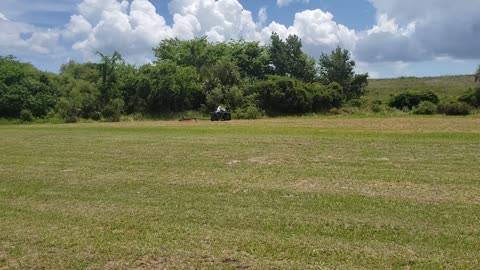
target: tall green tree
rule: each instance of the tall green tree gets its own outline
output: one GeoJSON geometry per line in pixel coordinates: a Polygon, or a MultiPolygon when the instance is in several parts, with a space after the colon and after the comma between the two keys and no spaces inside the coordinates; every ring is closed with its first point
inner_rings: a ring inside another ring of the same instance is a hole
{"type": "Polygon", "coordinates": [[[83,80],[92,83],[97,83],[100,78],[100,74],[98,70],[98,64],[92,63],[78,63],[72,60],[67,63],[62,65],[60,69],[60,75],[69,76],[76,80],[83,80]]]}
{"type": "Polygon", "coordinates": [[[237,66],[230,57],[223,57],[216,62],[211,68],[211,74],[216,82],[217,82],[222,86],[231,86],[239,84],[240,80],[240,73],[237,66]]]}
{"type": "Polygon", "coordinates": [[[354,60],[352,60],[348,50],[343,50],[339,47],[338,47],[329,54],[322,53],[319,60],[319,78],[322,83],[326,85],[333,83],[338,83],[342,88],[343,94],[347,100],[360,97],[365,94],[365,89],[368,83],[368,74],[355,74],[354,69],[356,64],[354,60]]]}
{"type": "Polygon", "coordinates": [[[116,98],[120,98],[120,93],[116,85],[118,77],[117,71],[120,65],[124,63],[124,61],[119,53],[116,50],[111,57],[98,52],[97,53],[101,58],[101,63],[98,65],[100,74],[100,84],[99,86],[101,94],[101,105],[105,106],[112,100],[116,98]]]}
{"type": "Polygon", "coordinates": [[[289,58],[285,42],[281,39],[277,33],[272,33],[271,38],[271,44],[269,48],[269,52],[272,65],[274,70],[274,74],[280,76],[286,76],[289,72],[290,69],[289,64],[289,58]]]}
{"type": "Polygon", "coordinates": [[[261,79],[265,79],[266,75],[271,74],[270,67],[270,61],[268,53],[265,47],[260,45],[258,42],[246,42],[243,40],[238,41],[233,41],[229,43],[230,50],[231,56],[233,60],[237,66],[240,73],[242,79],[247,78],[261,79]]]}
{"type": "Polygon", "coordinates": [[[199,71],[205,66],[209,66],[216,62],[216,59],[222,57],[222,53],[213,49],[213,45],[209,43],[206,37],[204,37],[186,41],[182,41],[176,38],[174,39],[168,39],[161,41],[157,47],[153,49],[155,57],[157,58],[157,62],[168,61],[173,62],[176,66],[189,67],[194,67],[199,71]]]}
{"type": "Polygon", "coordinates": [[[200,105],[204,102],[204,96],[201,85],[197,80],[198,74],[195,68],[191,66],[184,67],[178,66],[170,61],[162,61],[152,65],[146,65],[141,68],[137,83],[137,100],[135,101],[138,105],[141,99],[145,99],[146,111],[151,114],[156,114],[170,112],[179,112],[187,110],[199,109],[200,105]]]}
{"type": "Polygon", "coordinates": [[[287,76],[296,78],[306,82],[313,82],[316,72],[315,61],[302,51],[302,41],[297,35],[289,35],[285,41],[282,40],[277,33],[272,33],[271,38],[271,44],[269,48],[270,59],[274,70],[273,73],[279,76],[287,76]]]}
{"type": "Polygon", "coordinates": [[[119,121],[121,114],[124,110],[125,102],[120,91],[118,82],[120,77],[118,71],[120,67],[126,65],[121,55],[116,50],[111,57],[98,52],[97,53],[102,59],[101,63],[98,65],[101,77],[99,86],[100,92],[100,102],[102,109],[102,114],[108,121],[119,121]]]}

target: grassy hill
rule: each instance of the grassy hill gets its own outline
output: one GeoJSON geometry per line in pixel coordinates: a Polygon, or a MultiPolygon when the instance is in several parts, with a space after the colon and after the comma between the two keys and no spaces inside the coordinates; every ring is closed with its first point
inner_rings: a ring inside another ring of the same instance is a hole
{"type": "Polygon", "coordinates": [[[378,99],[384,101],[388,100],[390,96],[406,90],[415,89],[420,89],[431,90],[436,93],[442,98],[456,98],[463,94],[468,89],[476,86],[480,86],[480,84],[474,82],[474,75],[463,75],[461,76],[426,77],[422,78],[410,77],[404,77],[393,79],[373,79],[369,80],[369,85],[367,88],[367,97],[371,99],[378,99]]]}

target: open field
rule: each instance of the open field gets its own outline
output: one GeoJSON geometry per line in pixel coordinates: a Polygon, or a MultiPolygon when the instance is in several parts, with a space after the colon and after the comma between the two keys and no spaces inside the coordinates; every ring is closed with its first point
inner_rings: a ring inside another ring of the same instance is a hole
{"type": "Polygon", "coordinates": [[[406,77],[391,79],[370,79],[367,89],[367,98],[388,101],[391,95],[397,94],[405,90],[430,90],[434,92],[442,98],[449,98],[456,99],[462,95],[468,89],[480,86],[480,84],[474,82],[474,75],[465,75],[463,76],[454,76],[432,77],[421,78],[411,77],[406,77]]]}
{"type": "Polygon", "coordinates": [[[190,123],[169,122],[103,123],[60,125],[0,125],[0,269],[235,269],[480,269],[480,118],[410,117],[406,118],[291,118],[215,123],[206,122],[190,123]]]}

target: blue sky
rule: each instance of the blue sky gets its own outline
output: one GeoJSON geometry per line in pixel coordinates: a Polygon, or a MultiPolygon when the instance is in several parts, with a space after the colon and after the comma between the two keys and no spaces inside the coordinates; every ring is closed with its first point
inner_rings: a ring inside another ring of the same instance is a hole
{"type": "Polygon", "coordinates": [[[1,0],[0,5],[0,55],[14,54],[22,60],[31,62],[41,69],[57,72],[61,64],[71,59],[78,61],[95,61],[95,51],[108,52],[119,50],[130,63],[141,64],[154,60],[150,49],[162,39],[174,37],[185,39],[206,35],[212,41],[221,41],[240,38],[268,43],[269,32],[276,31],[282,38],[294,33],[303,39],[305,52],[317,59],[322,52],[328,52],[337,46],[349,49],[357,62],[359,72],[369,72],[372,77],[427,76],[465,74],[472,73],[480,63],[480,20],[480,0],[420,0],[273,0],[262,1],[244,0],[129,0],[79,0],[1,0]]]}

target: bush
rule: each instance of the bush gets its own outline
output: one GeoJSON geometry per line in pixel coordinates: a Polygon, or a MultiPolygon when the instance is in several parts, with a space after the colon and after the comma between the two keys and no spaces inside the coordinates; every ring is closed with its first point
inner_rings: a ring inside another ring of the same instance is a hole
{"type": "Polygon", "coordinates": [[[136,113],[132,115],[134,121],[143,121],[144,119],[144,115],[141,113],[136,113]]]}
{"type": "Polygon", "coordinates": [[[437,111],[437,105],[429,101],[422,101],[418,106],[414,108],[413,113],[419,115],[432,115],[436,113],[437,111]]]}
{"type": "Polygon", "coordinates": [[[397,95],[393,97],[389,104],[390,107],[393,107],[401,110],[408,107],[408,110],[412,110],[412,108],[417,106],[424,101],[428,101],[435,104],[439,104],[439,99],[437,95],[431,91],[407,91],[397,95]]]}
{"type": "Polygon", "coordinates": [[[101,112],[97,111],[92,112],[89,116],[89,118],[90,118],[95,121],[97,121],[101,120],[102,116],[101,112]]]}
{"type": "Polygon", "coordinates": [[[480,108],[480,87],[477,88],[468,90],[461,98],[460,96],[459,101],[462,102],[463,102],[471,106],[478,108],[480,108]]]}
{"type": "Polygon", "coordinates": [[[77,123],[80,119],[77,117],[73,116],[69,116],[65,118],[64,119],[65,123],[77,123]]]}
{"type": "Polygon", "coordinates": [[[225,102],[226,106],[232,110],[237,109],[235,108],[240,108],[245,105],[243,104],[245,103],[244,92],[243,90],[236,86],[234,86],[227,89],[226,88],[225,95],[225,102]]]}
{"type": "Polygon", "coordinates": [[[329,112],[332,108],[338,108],[342,106],[344,99],[340,92],[340,86],[335,83],[327,86],[314,86],[311,90],[310,88],[312,103],[312,111],[316,113],[320,112],[325,113],[329,112]]]}
{"type": "Polygon", "coordinates": [[[63,118],[66,123],[74,123],[78,121],[79,117],[80,110],[76,104],[70,100],[66,98],[60,98],[56,105],[55,109],[60,117],[63,118]]]}
{"type": "Polygon", "coordinates": [[[265,81],[259,81],[254,86],[254,92],[258,94],[260,104],[262,108],[266,110],[268,114],[302,114],[311,111],[312,105],[311,95],[307,90],[306,85],[300,81],[287,77],[271,76],[265,81]]]}
{"type": "Polygon", "coordinates": [[[24,122],[29,122],[33,120],[34,119],[33,115],[31,111],[27,109],[23,109],[22,111],[21,109],[20,115],[20,119],[24,122]]]}
{"type": "Polygon", "coordinates": [[[244,91],[240,88],[236,86],[226,88],[228,87],[218,87],[214,88],[211,92],[209,92],[206,98],[206,103],[205,105],[207,110],[205,111],[203,107],[201,110],[208,113],[216,109],[220,105],[225,107],[230,110],[234,110],[238,108],[246,107],[246,98],[244,95],[244,91]]]}
{"type": "Polygon", "coordinates": [[[379,113],[383,112],[383,106],[379,104],[373,103],[370,107],[371,111],[374,113],[379,113]]]}
{"type": "Polygon", "coordinates": [[[124,101],[121,99],[117,98],[109,102],[104,108],[102,112],[103,117],[104,116],[107,121],[114,122],[119,122],[124,106],[124,101]]]}
{"type": "Polygon", "coordinates": [[[365,99],[353,99],[349,101],[348,101],[346,105],[352,107],[360,108],[364,106],[365,106],[365,99]]]}
{"type": "Polygon", "coordinates": [[[252,105],[246,107],[238,109],[234,112],[234,118],[239,119],[249,119],[249,120],[253,119],[257,119],[261,117],[262,115],[261,111],[256,107],[252,105]]]}
{"type": "Polygon", "coordinates": [[[133,114],[120,116],[120,122],[129,122],[140,121],[144,120],[144,118],[143,114],[139,113],[137,113],[133,114]]]}
{"type": "Polygon", "coordinates": [[[38,70],[32,65],[28,63],[21,63],[11,56],[4,57],[0,56],[0,117],[13,118],[19,118],[20,114],[23,109],[28,109],[34,117],[44,117],[55,105],[57,99],[62,92],[59,86],[52,80],[55,76],[38,70]]]}
{"type": "Polygon", "coordinates": [[[225,106],[225,96],[224,92],[221,88],[217,87],[211,91],[207,94],[206,99],[206,104],[205,104],[207,113],[211,112],[221,105],[225,106]]]}
{"type": "Polygon", "coordinates": [[[344,111],[337,108],[333,108],[328,112],[332,115],[339,115],[343,113],[350,114],[346,111],[344,111]]]}
{"type": "Polygon", "coordinates": [[[382,100],[374,99],[375,100],[371,100],[370,103],[373,105],[383,105],[383,104],[382,100]]]}
{"type": "Polygon", "coordinates": [[[439,112],[444,113],[447,115],[453,115],[451,116],[460,115],[469,115],[470,113],[471,107],[467,104],[462,102],[454,101],[449,101],[451,102],[447,102],[440,104],[438,108],[439,112]]]}

